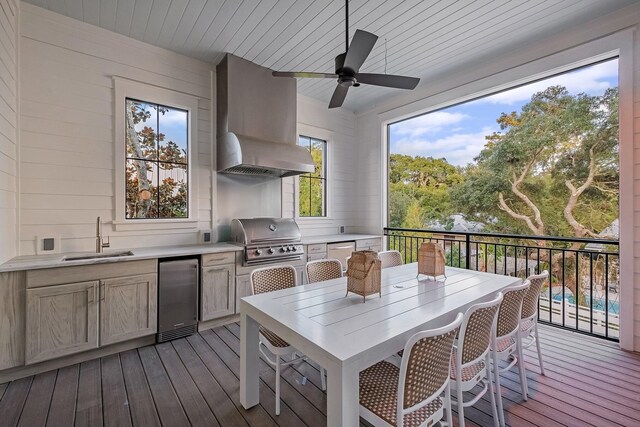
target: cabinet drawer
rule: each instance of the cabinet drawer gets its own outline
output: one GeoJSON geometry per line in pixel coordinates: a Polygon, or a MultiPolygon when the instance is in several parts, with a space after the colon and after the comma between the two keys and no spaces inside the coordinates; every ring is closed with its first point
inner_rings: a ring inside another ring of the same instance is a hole
{"type": "Polygon", "coordinates": [[[202,266],[220,265],[227,264],[235,264],[235,252],[226,252],[222,253],[202,254],[202,266]]]}
{"type": "Polygon", "coordinates": [[[373,239],[368,239],[356,240],[356,249],[359,250],[372,250],[372,248],[380,248],[381,246],[381,239],[379,238],[371,238],[373,239]]]}
{"type": "Polygon", "coordinates": [[[313,254],[326,253],[327,249],[327,245],[323,243],[319,244],[315,244],[307,245],[307,253],[309,254],[313,254]]]}
{"type": "Polygon", "coordinates": [[[324,253],[320,254],[308,254],[307,257],[307,262],[312,261],[324,259],[326,258],[326,254],[324,253]]]}

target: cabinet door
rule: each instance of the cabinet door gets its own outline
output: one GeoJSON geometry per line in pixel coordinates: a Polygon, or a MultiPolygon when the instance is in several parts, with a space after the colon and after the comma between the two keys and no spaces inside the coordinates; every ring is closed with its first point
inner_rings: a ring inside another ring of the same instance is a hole
{"type": "Polygon", "coordinates": [[[157,274],[140,275],[101,280],[100,285],[100,345],[106,345],[157,333],[157,274]]]}
{"type": "Polygon", "coordinates": [[[97,348],[98,344],[98,303],[97,299],[98,281],[69,284],[34,288],[26,290],[27,313],[26,320],[26,346],[25,363],[29,364],[97,348]]]}
{"type": "Polygon", "coordinates": [[[252,295],[252,292],[250,279],[250,275],[243,276],[238,276],[236,279],[235,312],[239,314],[240,305],[240,301],[243,297],[252,295]]]}
{"type": "Polygon", "coordinates": [[[234,280],[235,278],[235,267],[231,265],[203,267],[201,281],[201,320],[204,321],[218,318],[234,314],[235,292],[234,280]]]}

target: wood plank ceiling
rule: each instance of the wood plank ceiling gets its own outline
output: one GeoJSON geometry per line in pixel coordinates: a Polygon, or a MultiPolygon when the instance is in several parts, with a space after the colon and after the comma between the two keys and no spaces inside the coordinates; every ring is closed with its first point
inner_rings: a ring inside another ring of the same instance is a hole
{"type": "MultiPolygon", "coordinates": [[[[216,64],[227,51],[273,70],[334,72],[334,56],[344,52],[344,1],[339,0],[25,0],[35,5],[155,45],[216,64]]],[[[491,57],[496,57],[572,26],[584,23],[631,4],[636,0],[403,0],[350,0],[350,35],[358,28],[371,32],[381,37],[361,70],[368,72],[410,75],[422,78],[420,86],[427,86],[431,78],[491,57]]],[[[377,102],[398,94],[399,90],[364,85],[351,91],[343,106],[357,112],[367,110],[377,102]]],[[[297,92],[328,103],[335,86],[334,80],[299,79],[297,92]]]]}

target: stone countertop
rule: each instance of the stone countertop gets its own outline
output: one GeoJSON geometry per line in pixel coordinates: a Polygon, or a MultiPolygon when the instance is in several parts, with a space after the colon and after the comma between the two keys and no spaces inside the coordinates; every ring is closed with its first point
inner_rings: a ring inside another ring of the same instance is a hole
{"type": "Polygon", "coordinates": [[[359,234],[337,234],[333,235],[327,235],[302,237],[302,243],[306,245],[311,244],[331,243],[338,242],[342,242],[359,240],[368,239],[381,238],[381,235],[359,234]]]}
{"type": "Polygon", "coordinates": [[[114,250],[105,250],[105,254],[130,250],[134,254],[129,256],[121,256],[93,259],[88,259],[68,261],[63,260],[64,257],[80,256],[89,256],[93,254],[92,252],[85,252],[67,253],[27,256],[20,256],[13,258],[5,263],[0,265],[0,273],[5,272],[74,266],[99,264],[139,260],[173,257],[175,256],[196,255],[237,251],[244,250],[241,246],[228,243],[216,243],[210,244],[140,248],[114,250]]]}

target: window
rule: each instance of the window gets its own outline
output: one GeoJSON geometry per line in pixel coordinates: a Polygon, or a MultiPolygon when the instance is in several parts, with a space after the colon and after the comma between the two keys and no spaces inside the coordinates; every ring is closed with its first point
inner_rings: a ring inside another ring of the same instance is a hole
{"type": "Polygon", "coordinates": [[[115,152],[115,217],[113,223],[116,231],[187,229],[198,229],[198,201],[200,162],[206,160],[199,157],[197,147],[199,99],[195,96],[114,76],[115,152]]]}
{"type": "Polygon", "coordinates": [[[150,219],[189,218],[188,141],[188,111],[167,106],[134,99],[126,98],[125,112],[126,116],[125,123],[126,164],[125,171],[125,219],[150,219]]]}
{"type": "Polygon", "coordinates": [[[298,196],[298,217],[326,217],[326,151],[327,141],[311,137],[301,135],[299,138],[299,145],[308,149],[312,156],[315,166],[315,171],[312,173],[304,174],[299,176],[298,196]]]}

